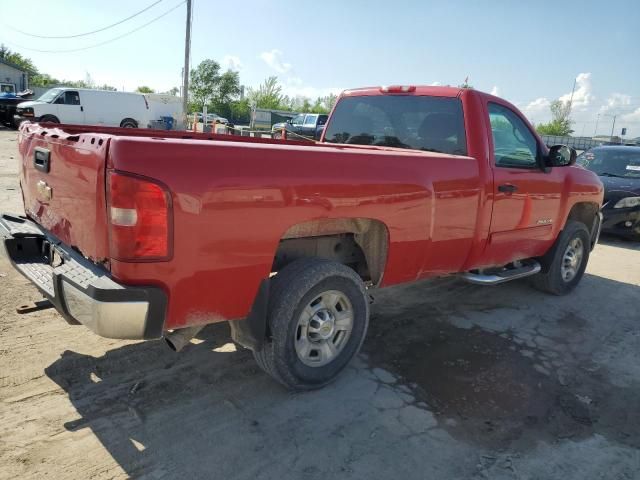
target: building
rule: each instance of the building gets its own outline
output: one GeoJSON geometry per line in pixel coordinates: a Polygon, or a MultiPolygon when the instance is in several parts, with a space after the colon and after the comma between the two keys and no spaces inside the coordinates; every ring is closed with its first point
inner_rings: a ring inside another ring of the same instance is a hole
{"type": "Polygon", "coordinates": [[[5,92],[12,92],[14,93],[28,89],[28,72],[20,67],[1,58],[0,59],[0,93],[5,92]]]}

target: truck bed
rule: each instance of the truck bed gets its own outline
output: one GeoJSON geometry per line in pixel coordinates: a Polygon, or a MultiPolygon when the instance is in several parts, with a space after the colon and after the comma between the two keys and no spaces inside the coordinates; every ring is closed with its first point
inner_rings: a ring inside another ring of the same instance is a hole
{"type": "Polygon", "coordinates": [[[270,274],[279,242],[293,229],[319,219],[362,219],[381,223],[393,236],[388,246],[387,263],[380,285],[411,281],[431,274],[460,271],[475,238],[482,184],[475,158],[380,147],[291,142],[223,135],[66,125],[26,124],[20,131],[20,150],[24,164],[22,181],[27,215],[63,242],[104,267],[119,282],[129,285],[155,285],[170,293],[167,329],[245,317],[262,280],[270,274]],[[173,207],[172,257],[162,262],[122,262],[109,257],[105,189],[105,172],[111,170],[152,178],[169,188],[173,207]],[[50,172],[44,173],[34,167],[35,147],[50,150],[50,172]],[[50,201],[41,199],[45,187],[53,189],[50,201]],[[210,285],[212,289],[203,296],[202,285],[210,285]]]}

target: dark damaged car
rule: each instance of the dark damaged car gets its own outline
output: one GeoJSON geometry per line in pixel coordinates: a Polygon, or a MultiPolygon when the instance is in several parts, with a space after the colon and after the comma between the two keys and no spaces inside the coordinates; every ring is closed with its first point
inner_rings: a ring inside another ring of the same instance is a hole
{"type": "Polygon", "coordinates": [[[600,178],[604,185],[604,202],[602,210],[604,218],[601,231],[640,240],[640,147],[626,146],[603,146],[591,149],[581,154],[577,159],[577,163],[597,174],[600,178]]]}

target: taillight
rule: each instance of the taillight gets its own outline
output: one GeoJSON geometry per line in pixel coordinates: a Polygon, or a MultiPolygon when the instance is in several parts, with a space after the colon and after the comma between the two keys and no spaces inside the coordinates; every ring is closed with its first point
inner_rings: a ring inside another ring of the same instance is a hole
{"type": "Polygon", "coordinates": [[[155,260],[168,260],[171,255],[171,202],[169,192],[162,186],[152,180],[127,174],[115,172],[108,172],[107,184],[108,194],[108,213],[110,230],[109,241],[111,258],[124,261],[155,260]]]}

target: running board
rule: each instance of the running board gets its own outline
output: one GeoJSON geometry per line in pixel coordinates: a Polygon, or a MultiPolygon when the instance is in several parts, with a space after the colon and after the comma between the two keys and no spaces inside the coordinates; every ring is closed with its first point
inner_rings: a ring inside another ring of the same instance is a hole
{"type": "Polygon", "coordinates": [[[515,268],[506,268],[500,271],[494,273],[488,274],[467,272],[459,275],[465,280],[471,283],[481,285],[495,285],[522,278],[537,274],[541,271],[541,267],[540,263],[534,260],[529,260],[526,265],[515,268]]]}

